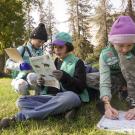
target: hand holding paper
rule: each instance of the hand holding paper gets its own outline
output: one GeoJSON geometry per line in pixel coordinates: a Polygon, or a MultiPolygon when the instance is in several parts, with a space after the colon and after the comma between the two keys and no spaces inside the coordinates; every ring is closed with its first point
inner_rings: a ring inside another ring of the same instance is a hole
{"type": "Polygon", "coordinates": [[[110,105],[106,105],[105,108],[105,117],[111,119],[118,119],[119,114],[117,110],[115,109],[109,104],[110,105]]]}
{"type": "Polygon", "coordinates": [[[45,84],[45,79],[43,77],[39,77],[37,80],[37,84],[40,86],[41,86],[45,84]]]}
{"type": "Polygon", "coordinates": [[[32,68],[30,64],[25,62],[24,62],[20,64],[20,70],[31,70],[32,68]]]}
{"type": "Polygon", "coordinates": [[[127,120],[135,120],[135,108],[133,109],[131,109],[126,112],[125,117],[127,120]]]}
{"type": "Polygon", "coordinates": [[[58,80],[60,80],[61,79],[63,75],[63,71],[59,70],[54,70],[52,73],[54,77],[58,80]]]}
{"type": "MultiPolygon", "coordinates": [[[[60,89],[60,85],[57,79],[54,77],[53,72],[54,70],[55,72],[56,68],[53,61],[50,56],[46,55],[44,55],[42,56],[32,57],[30,58],[30,62],[34,71],[40,76],[38,77],[42,76],[45,81],[44,85],[47,86],[54,87],[60,89]]],[[[40,78],[39,84],[42,84],[43,83],[40,78]]]]}

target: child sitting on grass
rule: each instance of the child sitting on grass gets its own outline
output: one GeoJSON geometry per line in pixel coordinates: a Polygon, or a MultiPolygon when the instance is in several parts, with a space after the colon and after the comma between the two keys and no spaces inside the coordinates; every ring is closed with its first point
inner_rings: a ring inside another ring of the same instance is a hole
{"type": "MultiPolygon", "coordinates": [[[[74,108],[78,107],[80,106],[82,102],[88,102],[89,98],[88,93],[86,89],[86,76],[85,67],[83,61],[81,60],[72,53],[73,49],[74,49],[71,36],[67,33],[63,32],[59,32],[61,33],[58,33],[53,41],[52,46],[53,44],[54,51],[57,57],[55,61],[56,70],[53,71],[53,76],[60,82],[61,88],[59,89],[55,89],[51,87],[45,87],[45,78],[37,78],[37,85],[41,86],[46,88],[37,96],[23,96],[18,99],[17,103],[18,107],[20,110],[16,115],[11,118],[5,118],[1,120],[0,125],[1,129],[9,126],[11,122],[15,122],[20,121],[31,119],[44,119],[48,116],[50,115],[54,115],[62,113],[65,113],[65,119],[69,119],[73,117],[75,113],[74,108]],[[43,93],[47,93],[44,96],[43,93]],[[54,95],[54,91],[56,92],[54,95]],[[53,94],[50,93],[53,92],[53,94]]],[[[31,73],[31,75],[35,75],[33,74],[31,73]]]]}
{"type": "Polygon", "coordinates": [[[29,95],[29,90],[30,86],[29,81],[30,80],[34,78],[29,78],[27,77],[30,72],[32,72],[32,68],[30,64],[29,58],[43,55],[42,45],[47,41],[47,33],[45,27],[46,26],[42,23],[40,23],[32,32],[30,36],[30,41],[26,44],[18,47],[17,49],[22,57],[23,58],[23,62],[19,63],[19,62],[17,63],[13,61],[10,59],[7,60],[6,65],[6,69],[11,70],[14,76],[12,77],[15,79],[13,79],[11,84],[12,86],[19,95],[29,95]]]}

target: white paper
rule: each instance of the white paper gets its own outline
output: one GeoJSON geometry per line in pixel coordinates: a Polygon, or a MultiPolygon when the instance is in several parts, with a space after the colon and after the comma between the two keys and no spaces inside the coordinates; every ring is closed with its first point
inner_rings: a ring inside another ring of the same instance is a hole
{"type": "Polygon", "coordinates": [[[14,60],[13,61],[18,63],[23,61],[23,58],[22,57],[16,48],[6,48],[5,50],[10,59],[14,60]]]}
{"type": "Polygon", "coordinates": [[[105,116],[103,116],[97,125],[97,127],[101,129],[114,131],[119,132],[124,132],[128,133],[135,134],[135,120],[126,120],[125,117],[125,112],[121,111],[119,113],[119,119],[117,120],[113,120],[105,118],[105,116]]]}
{"type": "Polygon", "coordinates": [[[56,70],[55,66],[53,61],[49,55],[41,55],[43,56],[32,57],[30,58],[30,62],[34,71],[40,76],[43,76],[41,77],[45,78],[45,86],[55,87],[56,88],[60,89],[60,85],[58,81],[54,76],[53,78],[52,71],[56,70]]]}

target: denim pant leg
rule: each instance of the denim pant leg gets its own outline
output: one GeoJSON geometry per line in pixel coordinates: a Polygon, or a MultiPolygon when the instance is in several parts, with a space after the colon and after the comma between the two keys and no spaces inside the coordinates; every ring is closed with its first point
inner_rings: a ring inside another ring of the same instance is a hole
{"type": "Polygon", "coordinates": [[[17,100],[16,105],[20,110],[25,110],[28,109],[26,110],[30,109],[34,109],[34,108],[39,106],[49,101],[53,96],[49,95],[41,95],[37,96],[23,96],[21,97],[17,100]]]}
{"type": "MultiPolygon", "coordinates": [[[[45,99],[46,101],[47,96],[41,96],[42,97],[42,100],[40,101],[39,99],[37,102],[36,98],[34,99],[33,97],[32,101],[33,99],[33,105],[34,103],[33,109],[31,106],[29,109],[25,107],[26,108],[22,107],[22,109],[18,114],[17,112],[16,118],[17,116],[17,120],[24,120],[33,118],[34,119],[43,119],[47,117],[48,115],[52,115],[62,113],[75,107],[78,107],[81,103],[81,101],[78,95],[73,92],[69,91],[67,92],[63,92],[59,93],[55,96],[53,96],[46,102],[41,102],[43,100],[43,97],[44,97],[44,101],[45,99]]],[[[30,96],[27,100],[28,103],[29,101],[30,96]]],[[[40,97],[39,95],[39,97],[38,100],[40,97]]],[[[38,97],[37,95],[36,97],[38,97]]],[[[26,103],[26,101],[24,102],[26,103]]],[[[23,102],[22,104],[24,104],[23,102]]],[[[24,105],[26,106],[26,104],[24,105]]]]}
{"type": "Polygon", "coordinates": [[[57,107],[50,113],[52,115],[66,112],[67,111],[73,109],[71,108],[75,108],[81,105],[81,100],[79,96],[75,93],[71,91],[66,91],[68,92],[62,92],[58,93],[54,99],[54,101],[55,99],[57,103],[57,107]]]}

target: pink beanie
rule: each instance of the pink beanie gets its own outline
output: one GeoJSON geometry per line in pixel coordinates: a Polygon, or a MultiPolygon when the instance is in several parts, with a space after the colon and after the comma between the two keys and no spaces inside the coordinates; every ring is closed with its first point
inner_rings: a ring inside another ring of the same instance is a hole
{"type": "Polygon", "coordinates": [[[112,26],[111,30],[108,36],[108,40],[113,44],[117,44],[128,43],[135,43],[135,23],[131,18],[130,16],[120,16],[114,23],[112,26]]]}

